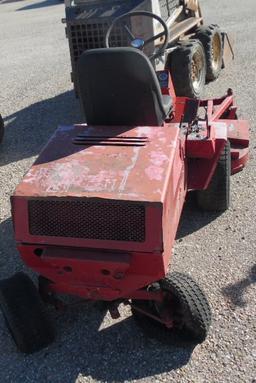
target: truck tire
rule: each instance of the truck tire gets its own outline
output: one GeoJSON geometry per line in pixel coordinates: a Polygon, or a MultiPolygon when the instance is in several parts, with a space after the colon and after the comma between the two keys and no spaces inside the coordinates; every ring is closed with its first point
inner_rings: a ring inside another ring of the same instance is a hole
{"type": "Polygon", "coordinates": [[[208,211],[215,211],[222,212],[228,209],[230,205],[230,187],[231,165],[231,161],[230,144],[228,141],[219,159],[215,172],[209,185],[206,190],[201,190],[197,191],[197,203],[199,207],[203,210],[208,211]]]}
{"type": "Polygon", "coordinates": [[[218,78],[222,68],[223,64],[223,45],[221,32],[220,28],[216,25],[213,24],[208,26],[202,26],[196,30],[196,34],[194,38],[199,40],[202,44],[204,48],[205,53],[207,70],[206,73],[206,77],[207,81],[213,81],[218,78]]]}
{"type": "Polygon", "coordinates": [[[204,50],[202,45],[199,40],[187,40],[189,41],[179,44],[177,47],[168,57],[168,65],[171,75],[176,94],[178,96],[182,97],[186,97],[198,99],[202,96],[204,90],[206,75],[206,62],[204,50]]]}
{"type": "Polygon", "coordinates": [[[11,278],[0,281],[0,305],[6,324],[17,347],[21,352],[29,354],[37,351],[45,347],[53,341],[54,337],[53,329],[46,315],[44,307],[37,290],[35,286],[28,276],[23,273],[17,273],[11,278]]]}

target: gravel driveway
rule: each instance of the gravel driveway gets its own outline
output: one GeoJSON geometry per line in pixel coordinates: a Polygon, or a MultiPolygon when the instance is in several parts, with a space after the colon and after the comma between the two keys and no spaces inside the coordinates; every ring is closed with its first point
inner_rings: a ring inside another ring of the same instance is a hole
{"type": "MultiPolygon", "coordinates": [[[[256,0],[200,0],[207,21],[219,24],[236,37],[236,60],[207,91],[211,95],[221,96],[229,86],[234,89],[239,107],[239,114],[250,119],[252,126],[251,161],[246,170],[232,178],[232,207],[227,213],[220,215],[200,213],[190,204],[185,208],[174,251],[173,269],[190,273],[199,282],[208,294],[214,313],[214,319],[210,334],[205,343],[193,349],[178,343],[167,346],[145,338],[135,324],[128,308],[122,308],[123,318],[113,322],[99,305],[87,304],[62,314],[49,310],[57,328],[57,339],[49,348],[29,357],[17,353],[0,315],[0,382],[42,383],[123,382],[230,383],[256,383],[256,306],[255,302],[256,274],[256,175],[255,171],[256,159],[255,125],[256,115],[256,0]]],[[[73,95],[69,74],[70,70],[68,46],[64,34],[64,28],[60,21],[64,14],[64,5],[56,0],[20,1],[0,0],[0,111],[4,117],[7,126],[5,139],[0,149],[0,278],[6,277],[17,271],[25,269],[15,249],[10,214],[9,195],[32,163],[43,145],[59,123],[79,122],[81,118],[78,104],[73,95]]]]}

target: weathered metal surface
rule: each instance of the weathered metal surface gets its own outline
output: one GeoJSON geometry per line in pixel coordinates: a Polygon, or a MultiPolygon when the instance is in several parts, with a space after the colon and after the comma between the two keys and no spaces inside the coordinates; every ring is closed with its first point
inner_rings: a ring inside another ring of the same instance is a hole
{"type": "Polygon", "coordinates": [[[179,127],[176,123],[163,127],[139,127],[135,128],[115,127],[92,127],[84,125],[78,125],[69,127],[61,126],[57,131],[16,190],[14,196],[39,197],[86,197],[118,199],[127,199],[137,201],[159,202],[164,200],[164,188],[168,175],[168,168],[173,159],[178,142],[179,127]]]}
{"type": "Polygon", "coordinates": [[[123,297],[133,297],[133,293],[142,288],[155,280],[161,279],[165,274],[164,258],[159,254],[131,252],[129,254],[112,251],[104,251],[85,249],[61,247],[50,247],[42,245],[43,252],[40,257],[35,254],[38,248],[34,245],[18,245],[18,249],[25,263],[35,271],[55,282],[49,286],[51,290],[57,293],[62,293],[74,295],[93,300],[101,299],[106,300],[114,300],[123,297]]]}
{"type": "Polygon", "coordinates": [[[164,249],[163,226],[168,226],[169,236],[166,240],[168,248],[176,233],[182,204],[175,204],[175,199],[180,192],[179,183],[185,181],[181,178],[181,170],[184,166],[184,152],[180,147],[185,138],[177,124],[166,124],[162,127],[140,127],[136,128],[114,127],[89,127],[82,125],[71,127],[60,127],[16,190],[12,200],[16,242],[109,249],[120,249],[128,251],[137,251],[162,253],[164,249]],[[140,204],[145,210],[145,236],[138,232],[138,222],[128,223],[126,215],[121,207],[116,209],[113,205],[113,213],[110,217],[109,209],[105,209],[103,204],[123,203],[127,208],[129,204],[140,204]],[[51,209],[30,214],[29,209],[30,200],[47,201],[59,206],[59,210],[55,208],[54,218],[51,209]],[[90,209],[81,214],[76,211],[68,213],[73,202],[77,206],[78,200],[82,207],[89,202],[97,206],[98,225],[94,225],[95,218],[90,209]],[[73,143],[79,137],[83,137],[85,145],[73,143]],[[127,221],[127,235],[124,237],[124,228],[127,221]],[[137,142],[143,143],[137,147],[137,142]]]}

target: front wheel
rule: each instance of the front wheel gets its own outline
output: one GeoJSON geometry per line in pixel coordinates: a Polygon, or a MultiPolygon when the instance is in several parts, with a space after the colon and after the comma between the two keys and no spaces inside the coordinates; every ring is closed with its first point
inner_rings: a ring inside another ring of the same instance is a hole
{"type": "Polygon", "coordinates": [[[188,275],[176,272],[172,272],[159,282],[159,288],[164,292],[164,299],[161,304],[151,301],[133,301],[134,307],[132,311],[136,320],[149,335],[162,340],[165,342],[173,339],[173,332],[176,331],[182,338],[197,343],[201,343],[206,339],[211,323],[211,310],[207,299],[204,293],[195,281],[188,275]],[[160,317],[164,313],[168,313],[168,316],[172,318],[173,326],[170,330],[164,325],[136,310],[136,307],[160,317]]]}
{"type": "Polygon", "coordinates": [[[28,353],[33,353],[45,347],[54,340],[54,335],[53,329],[46,315],[42,301],[35,286],[28,276],[23,273],[16,273],[13,277],[0,281],[0,306],[8,329],[17,347],[21,352],[28,353]]]}

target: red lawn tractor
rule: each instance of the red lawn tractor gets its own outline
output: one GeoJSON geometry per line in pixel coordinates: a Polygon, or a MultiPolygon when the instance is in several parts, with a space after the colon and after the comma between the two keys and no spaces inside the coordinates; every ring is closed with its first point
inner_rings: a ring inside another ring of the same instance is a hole
{"type": "MultiPolygon", "coordinates": [[[[21,351],[31,353],[49,344],[54,337],[52,328],[45,314],[43,301],[61,307],[60,295],[67,294],[83,300],[106,301],[113,319],[119,316],[119,303],[129,304],[134,316],[142,326],[153,329],[152,334],[163,333],[166,339],[176,331],[200,343],[206,338],[211,322],[211,311],[204,292],[190,276],[177,272],[169,273],[172,250],[182,211],[188,192],[196,191],[200,209],[223,211],[230,206],[230,175],[242,170],[248,160],[249,144],[248,123],[238,119],[231,89],[223,98],[205,101],[176,96],[168,68],[156,73],[150,61],[162,53],[168,40],[168,29],[164,21],[160,20],[163,31],[145,40],[132,35],[126,23],[127,14],[119,19],[132,40],[129,47],[108,48],[115,19],[106,34],[106,48],[85,51],[79,58],[78,69],[80,99],[87,123],[73,126],[60,126],[17,188],[11,199],[12,211],[17,247],[25,263],[39,275],[38,291],[26,274],[20,273],[0,282],[0,297],[2,311],[16,344],[21,351]],[[143,51],[148,44],[162,37],[162,42],[148,57],[143,51]]],[[[141,17],[156,19],[154,14],[143,12],[141,17]]]]}

